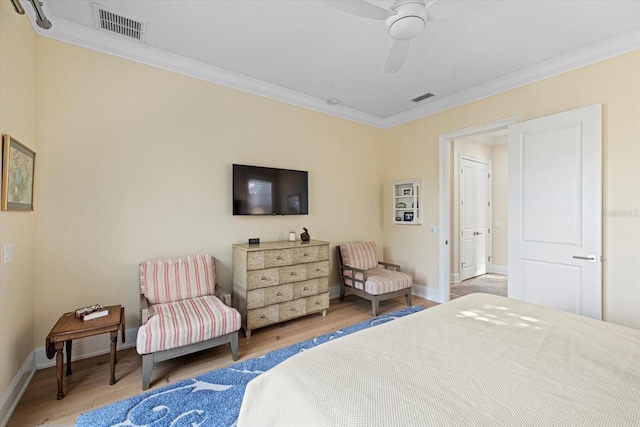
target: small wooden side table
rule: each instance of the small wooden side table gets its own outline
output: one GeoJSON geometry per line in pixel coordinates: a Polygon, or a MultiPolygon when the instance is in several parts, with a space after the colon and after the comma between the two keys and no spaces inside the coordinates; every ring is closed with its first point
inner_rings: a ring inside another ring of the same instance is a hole
{"type": "Polygon", "coordinates": [[[75,316],[74,312],[66,313],[62,315],[46,338],[46,352],[49,359],[56,357],[57,381],[58,389],[57,400],[64,398],[63,383],[63,348],[66,344],[67,358],[66,376],[71,375],[72,340],[106,333],[110,333],[111,342],[110,347],[110,386],[115,383],[115,372],[117,337],[118,332],[121,328],[122,343],[125,342],[124,308],[119,305],[104,307],[109,312],[107,316],[85,321],[75,316]]]}

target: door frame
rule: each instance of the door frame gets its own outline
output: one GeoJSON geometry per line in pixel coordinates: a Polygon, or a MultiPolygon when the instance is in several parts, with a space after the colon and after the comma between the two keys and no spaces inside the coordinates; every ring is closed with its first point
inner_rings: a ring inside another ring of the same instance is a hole
{"type": "Polygon", "coordinates": [[[440,207],[439,230],[439,302],[443,303],[448,301],[450,297],[450,250],[451,246],[449,240],[450,226],[450,222],[451,184],[450,186],[451,170],[450,164],[451,158],[451,142],[456,139],[471,136],[476,134],[490,132],[506,128],[511,125],[519,122],[518,116],[507,118],[458,130],[445,133],[439,136],[439,203],[440,207]]]}

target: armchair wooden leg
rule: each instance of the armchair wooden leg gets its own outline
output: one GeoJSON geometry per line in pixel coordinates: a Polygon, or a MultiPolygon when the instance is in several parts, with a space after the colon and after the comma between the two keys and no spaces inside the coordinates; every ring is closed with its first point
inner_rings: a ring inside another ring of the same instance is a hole
{"type": "Polygon", "coordinates": [[[379,302],[377,298],[373,298],[375,299],[372,299],[372,306],[373,316],[376,317],[377,315],[379,302]]]}
{"type": "Polygon", "coordinates": [[[151,354],[144,354],[142,357],[142,389],[147,390],[150,386],[150,382],[152,371],[154,360],[154,356],[151,352],[151,354]]]}
{"type": "Polygon", "coordinates": [[[234,361],[237,361],[239,357],[238,356],[238,331],[237,331],[232,334],[230,344],[231,345],[232,357],[234,361]]]}
{"type": "Polygon", "coordinates": [[[345,294],[345,285],[342,283],[341,282],[340,289],[340,293],[339,300],[342,301],[343,301],[345,294]]]}
{"type": "Polygon", "coordinates": [[[412,304],[412,295],[410,291],[406,296],[407,306],[411,306],[412,304]]]}

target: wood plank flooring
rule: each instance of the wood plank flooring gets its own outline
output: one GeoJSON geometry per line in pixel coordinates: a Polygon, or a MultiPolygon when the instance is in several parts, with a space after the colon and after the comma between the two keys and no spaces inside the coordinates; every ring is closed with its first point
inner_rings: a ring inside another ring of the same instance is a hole
{"type": "MultiPolygon", "coordinates": [[[[89,410],[141,393],[141,358],[133,348],[118,351],[118,362],[116,366],[116,384],[109,386],[109,354],[72,362],[73,375],[64,378],[65,399],[56,400],[57,387],[55,366],[37,371],[6,426],[73,426],[78,415],[89,410]]],[[[332,300],[326,317],[316,314],[252,331],[252,336],[247,340],[240,331],[239,348],[240,361],[260,356],[268,352],[354,324],[371,317],[371,305],[368,301],[352,296],[347,296],[344,301],[332,300]]],[[[228,344],[187,356],[155,364],[151,381],[151,389],[160,387],[232,364],[231,354],[228,344]]],[[[405,298],[381,302],[379,312],[383,314],[406,307],[405,298]]],[[[437,304],[413,295],[413,304],[428,308],[437,304]]]]}

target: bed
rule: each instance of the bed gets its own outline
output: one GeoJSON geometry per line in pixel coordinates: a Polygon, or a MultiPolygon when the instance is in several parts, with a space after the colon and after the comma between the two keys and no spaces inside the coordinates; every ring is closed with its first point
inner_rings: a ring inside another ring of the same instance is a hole
{"type": "Polygon", "coordinates": [[[485,426],[640,426],[640,331],[490,294],[472,294],[441,305],[337,339],[291,357],[248,383],[240,411],[238,426],[485,426]]]}

